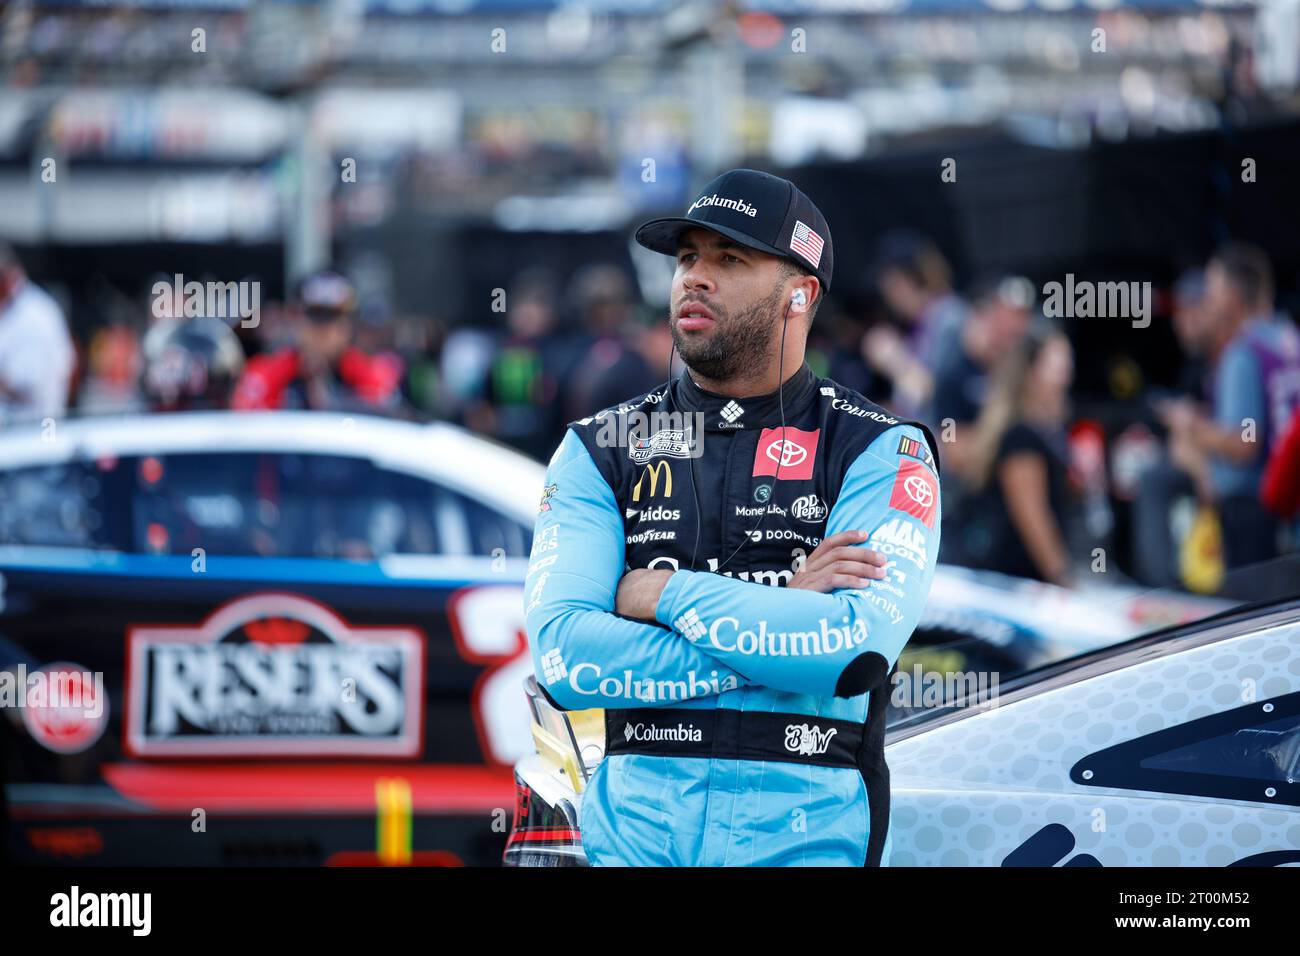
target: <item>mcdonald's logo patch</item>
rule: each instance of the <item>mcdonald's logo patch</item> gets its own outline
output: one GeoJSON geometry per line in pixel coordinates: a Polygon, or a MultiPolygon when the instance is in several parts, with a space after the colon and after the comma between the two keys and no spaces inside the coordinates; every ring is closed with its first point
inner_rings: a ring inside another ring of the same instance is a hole
{"type": "Polygon", "coordinates": [[[672,497],[672,470],[667,461],[652,462],[646,466],[634,486],[632,499],[635,503],[641,500],[643,486],[646,482],[647,475],[649,477],[647,497],[654,497],[658,491],[659,479],[663,478],[663,497],[672,497]]]}

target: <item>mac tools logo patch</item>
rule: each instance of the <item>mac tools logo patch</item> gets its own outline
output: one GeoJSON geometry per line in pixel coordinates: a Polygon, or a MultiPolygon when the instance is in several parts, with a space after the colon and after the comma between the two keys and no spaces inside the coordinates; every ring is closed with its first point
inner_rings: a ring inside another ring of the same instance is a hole
{"type": "Polygon", "coordinates": [[[127,750],[134,756],[224,757],[253,755],[414,757],[421,752],[425,644],[419,631],[407,627],[352,627],[324,605],[292,594],[267,592],[238,599],[222,607],[199,625],[134,626],[128,630],[125,732],[127,750]]]}

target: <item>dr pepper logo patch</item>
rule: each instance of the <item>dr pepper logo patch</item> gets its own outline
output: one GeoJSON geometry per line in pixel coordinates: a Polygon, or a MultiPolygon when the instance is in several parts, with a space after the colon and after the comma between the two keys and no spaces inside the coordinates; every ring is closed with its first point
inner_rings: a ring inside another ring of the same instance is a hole
{"type": "Polygon", "coordinates": [[[137,625],[128,630],[125,732],[127,748],[134,756],[220,757],[261,755],[414,757],[422,747],[424,648],[421,632],[407,627],[353,627],[324,605],[296,595],[272,592],[249,595],[222,606],[199,625],[137,625]]]}
{"type": "Polygon", "coordinates": [[[812,478],[820,430],[816,429],[809,431],[791,427],[783,428],[764,428],[759,437],[752,476],[773,476],[783,480],[806,480],[812,478]]]}
{"type": "Polygon", "coordinates": [[[889,506],[918,518],[927,527],[933,529],[938,497],[937,483],[932,472],[918,461],[902,461],[897,471],[889,506]]]}

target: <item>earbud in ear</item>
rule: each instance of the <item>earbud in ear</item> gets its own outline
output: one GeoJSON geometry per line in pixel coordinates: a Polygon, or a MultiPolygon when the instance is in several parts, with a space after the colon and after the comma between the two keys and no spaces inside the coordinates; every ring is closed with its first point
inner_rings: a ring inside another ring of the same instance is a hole
{"type": "Polygon", "coordinates": [[[792,295],[792,304],[801,307],[805,305],[807,300],[806,295],[802,289],[796,289],[792,295]]]}

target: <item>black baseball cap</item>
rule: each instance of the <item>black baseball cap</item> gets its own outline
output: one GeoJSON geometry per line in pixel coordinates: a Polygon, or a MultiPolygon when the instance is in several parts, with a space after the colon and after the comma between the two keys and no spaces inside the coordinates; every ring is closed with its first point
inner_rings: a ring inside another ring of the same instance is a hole
{"type": "Polygon", "coordinates": [[[350,315],[356,310],[357,300],[355,289],[349,281],[338,273],[328,270],[320,270],[305,277],[298,285],[297,298],[307,318],[314,322],[325,323],[350,315]]]}
{"type": "Polygon", "coordinates": [[[790,181],[758,170],[741,168],[725,172],[706,184],[683,216],[654,219],[641,224],[635,232],[636,241],[647,248],[668,255],[676,255],[680,233],[693,228],[708,228],[750,248],[794,261],[818,278],[823,294],[829,290],[833,267],[833,251],[829,226],[817,206],[790,181]]]}

